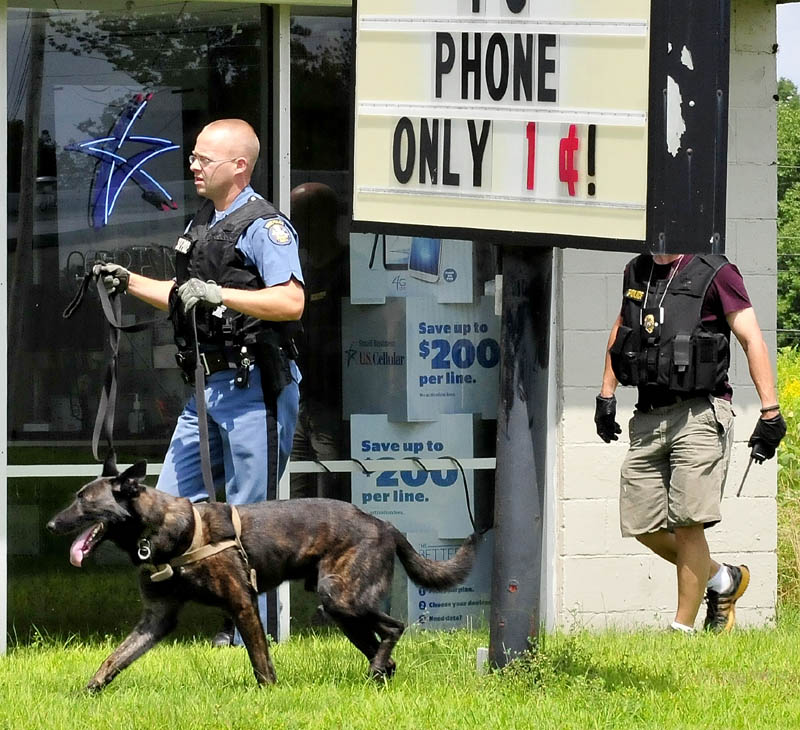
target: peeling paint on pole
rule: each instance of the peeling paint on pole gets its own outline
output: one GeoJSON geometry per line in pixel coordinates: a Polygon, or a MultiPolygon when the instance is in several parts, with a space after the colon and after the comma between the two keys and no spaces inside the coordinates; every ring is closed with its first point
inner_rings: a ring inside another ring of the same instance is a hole
{"type": "Polygon", "coordinates": [[[670,75],[667,78],[667,110],[666,143],[667,150],[673,157],[677,156],[680,149],[683,136],[686,131],[686,126],[681,109],[683,101],[679,87],[676,81],[670,75]]]}
{"type": "Polygon", "coordinates": [[[647,246],[655,253],[725,253],[725,240],[730,34],[730,0],[709,0],[699,3],[688,0],[673,0],[651,4],[650,110],[649,114],[647,246]]]}

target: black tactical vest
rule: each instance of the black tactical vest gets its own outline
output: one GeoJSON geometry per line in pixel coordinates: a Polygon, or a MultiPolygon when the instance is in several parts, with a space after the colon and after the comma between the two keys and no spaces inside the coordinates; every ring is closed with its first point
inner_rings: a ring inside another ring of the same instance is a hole
{"type": "MultiPolygon", "coordinates": [[[[211,227],[215,209],[212,201],[206,201],[193,220],[190,229],[179,237],[175,247],[176,257],[176,280],[179,285],[191,278],[214,282],[223,287],[251,290],[263,289],[265,284],[256,267],[246,261],[244,256],[236,247],[239,238],[256,219],[280,217],[286,220],[268,201],[253,195],[246,203],[211,227]]],[[[269,322],[222,307],[215,308],[198,306],[195,312],[200,349],[222,349],[267,342],[280,346],[290,335],[295,323],[269,322]]],[[[194,341],[190,319],[186,315],[174,288],[171,296],[170,310],[175,332],[175,340],[180,352],[190,348],[194,341]]]]}
{"type": "Polygon", "coordinates": [[[728,261],[723,255],[697,255],[667,283],[668,279],[649,282],[652,271],[652,256],[642,255],[630,262],[624,281],[622,319],[616,338],[609,351],[614,374],[621,384],[648,388],[657,387],[675,393],[719,393],[724,389],[729,365],[729,329],[724,325],[717,327],[701,324],[702,308],[706,293],[717,272],[728,261]]]}

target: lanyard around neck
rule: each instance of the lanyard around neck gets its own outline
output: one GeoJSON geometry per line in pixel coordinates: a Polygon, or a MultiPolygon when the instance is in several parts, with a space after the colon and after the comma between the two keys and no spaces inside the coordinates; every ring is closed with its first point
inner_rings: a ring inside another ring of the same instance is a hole
{"type": "MultiPolygon", "coordinates": [[[[682,253],[676,261],[675,261],[660,300],[657,306],[661,308],[668,289],[677,271],[684,256],[682,253]]],[[[650,290],[655,263],[653,259],[651,266],[651,270],[649,275],[647,287],[644,300],[645,306],[646,308],[649,295],[649,290],[650,290]]]]}

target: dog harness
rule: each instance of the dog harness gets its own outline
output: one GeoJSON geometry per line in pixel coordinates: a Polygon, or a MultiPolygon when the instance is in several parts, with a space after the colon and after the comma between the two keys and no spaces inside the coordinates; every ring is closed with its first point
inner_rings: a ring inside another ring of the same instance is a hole
{"type": "MultiPolygon", "coordinates": [[[[258,594],[256,571],[250,567],[247,554],[241,542],[241,521],[239,513],[235,506],[231,506],[231,518],[234,529],[235,538],[213,543],[205,543],[202,534],[202,519],[197,509],[192,506],[195,523],[192,541],[188,549],[182,554],[164,564],[152,565],[150,578],[151,582],[160,582],[170,579],[174,574],[173,569],[205,559],[225,550],[234,547],[238,550],[244,561],[250,584],[254,592],[258,594]]],[[[151,554],[150,542],[146,537],[139,540],[138,553],[139,559],[148,560],[151,554]]]]}

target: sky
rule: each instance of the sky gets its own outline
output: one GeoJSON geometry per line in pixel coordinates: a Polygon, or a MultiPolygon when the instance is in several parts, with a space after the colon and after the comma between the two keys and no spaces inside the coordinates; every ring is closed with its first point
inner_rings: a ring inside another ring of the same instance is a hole
{"type": "Polygon", "coordinates": [[[777,6],[777,31],[779,48],[777,56],[777,78],[785,77],[791,80],[800,88],[800,2],[793,2],[777,6]]]}

